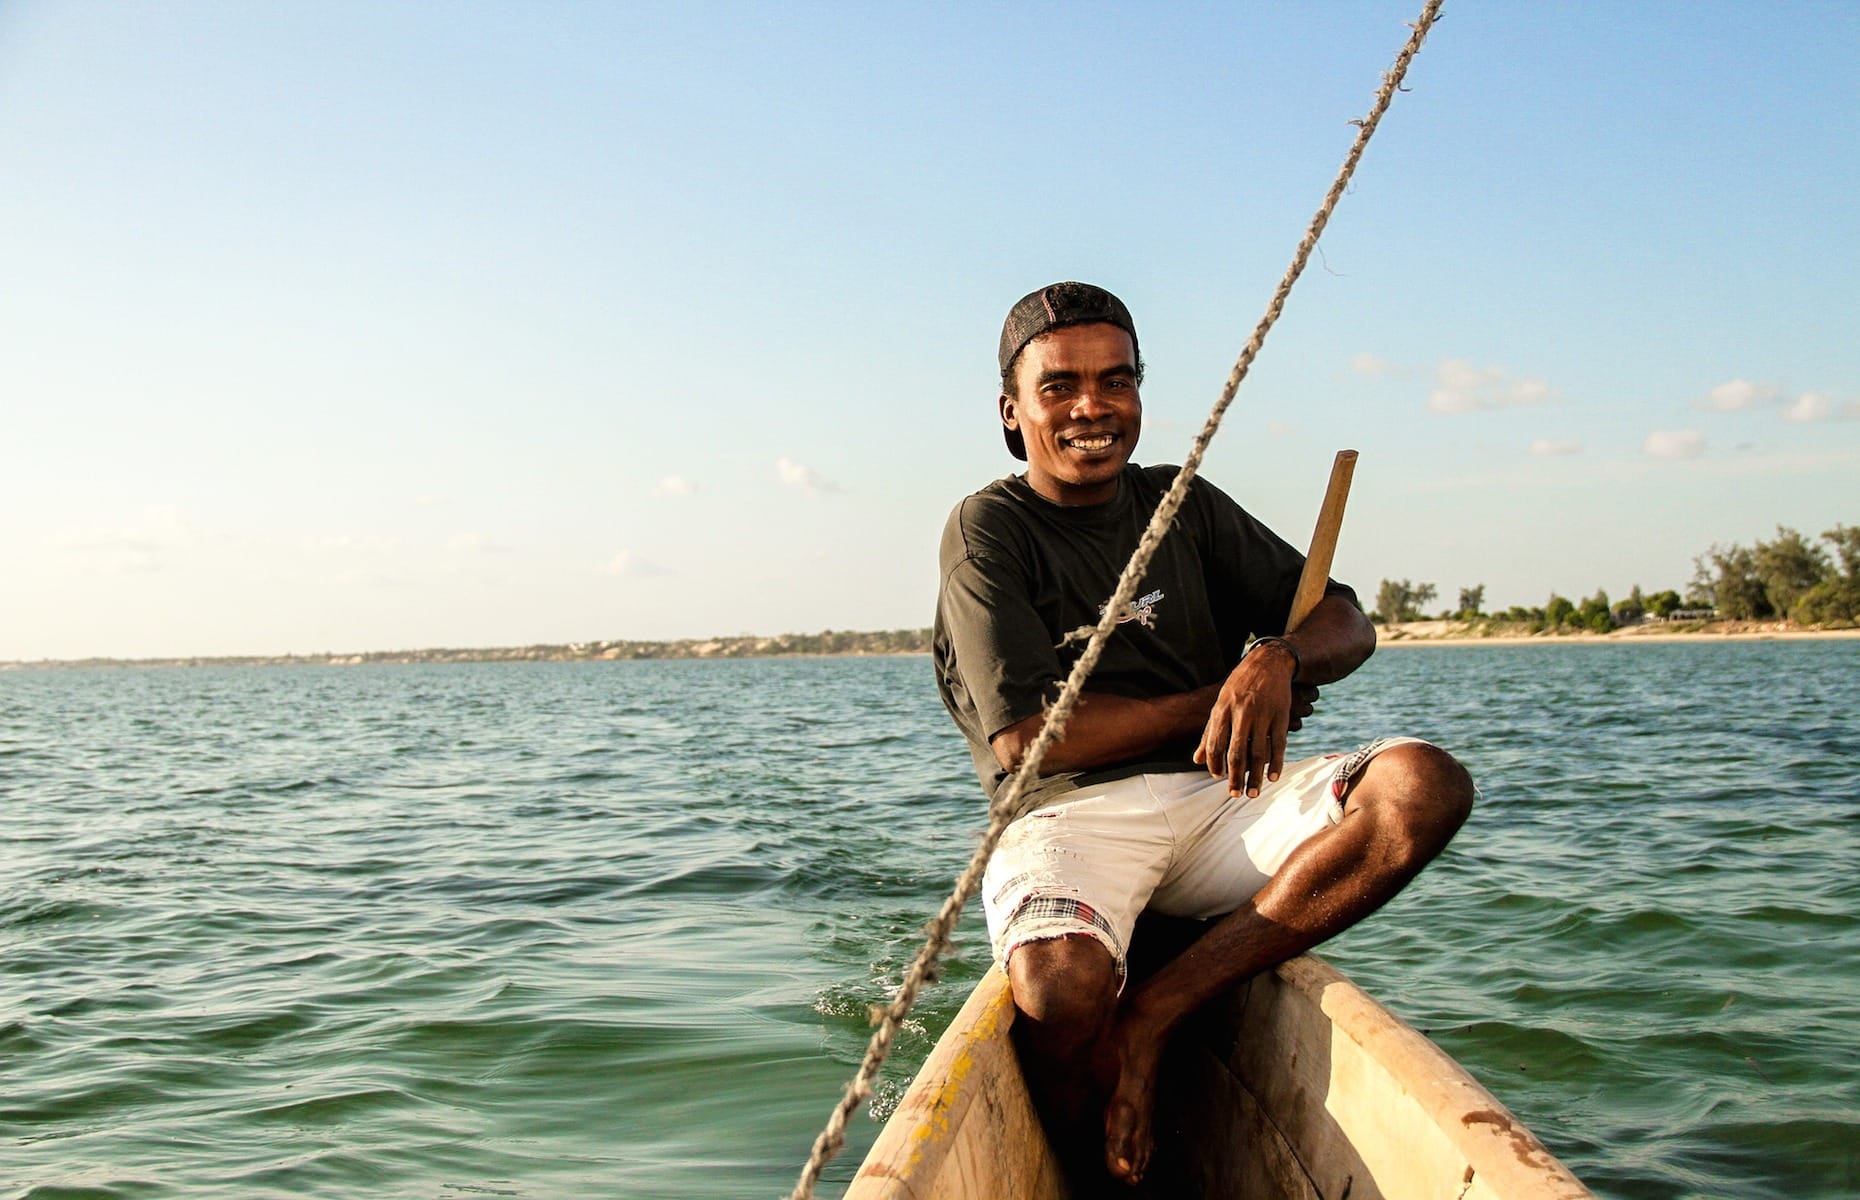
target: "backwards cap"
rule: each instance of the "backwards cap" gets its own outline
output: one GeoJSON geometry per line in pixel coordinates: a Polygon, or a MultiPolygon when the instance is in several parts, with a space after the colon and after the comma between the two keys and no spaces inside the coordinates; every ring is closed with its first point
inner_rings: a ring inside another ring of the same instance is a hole
{"type": "MultiPolygon", "coordinates": [[[[999,345],[998,362],[1004,380],[1027,342],[1057,328],[1088,323],[1109,323],[1122,329],[1131,337],[1133,353],[1137,350],[1137,336],[1132,317],[1124,304],[1107,290],[1085,283],[1069,281],[1052,284],[1028,294],[1013,306],[1004,323],[999,345]]],[[[1009,451],[1018,459],[1026,461],[1024,439],[1019,431],[1002,427],[1009,451]]]]}

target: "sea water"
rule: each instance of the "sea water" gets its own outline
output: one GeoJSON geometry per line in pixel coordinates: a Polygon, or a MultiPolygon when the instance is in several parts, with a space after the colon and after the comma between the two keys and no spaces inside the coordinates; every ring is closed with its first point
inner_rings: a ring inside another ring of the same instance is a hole
{"type": "MultiPolygon", "coordinates": [[[[937,702],[925,658],[414,666],[52,670],[0,673],[0,1197],[774,1197],[786,1193],[865,1045],[868,1006],[884,999],[974,844],[984,806],[966,754],[937,702]]],[[[1860,641],[1389,648],[1326,697],[1294,748],[1314,753],[1385,733],[1419,733],[1458,752],[1482,784],[1484,798],[1452,847],[1401,898],[1321,952],[1475,1073],[1602,1196],[1849,1197],[1860,1185],[1860,641]]],[[[973,905],[945,981],[922,1002],[821,1194],[838,1195],[899,1092],[986,963],[973,905]]]]}

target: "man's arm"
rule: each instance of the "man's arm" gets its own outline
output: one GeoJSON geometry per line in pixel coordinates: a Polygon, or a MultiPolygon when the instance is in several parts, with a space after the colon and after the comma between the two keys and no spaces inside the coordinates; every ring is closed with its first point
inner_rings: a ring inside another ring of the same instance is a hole
{"type": "MultiPolygon", "coordinates": [[[[1209,738],[1218,720],[1226,718],[1226,744],[1243,734],[1252,742],[1259,727],[1267,732],[1258,741],[1263,754],[1268,743],[1277,749],[1279,758],[1260,762],[1257,780],[1276,779],[1282,766],[1285,735],[1311,713],[1317,685],[1343,678],[1368,658],[1375,645],[1374,628],[1356,607],[1340,597],[1327,597],[1315,608],[1295,636],[1284,638],[1297,650],[1299,668],[1295,686],[1291,676],[1292,654],[1270,644],[1245,657],[1222,685],[1146,699],[1084,692],[1062,739],[1053,745],[1041,762],[1044,773],[1089,770],[1140,757],[1174,740],[1202,735],[1195,761],[1208,763],[1209,738]]],[[[1035,714],[991,736],[990,746],[1002,769],[1013,773],[1044,726],[1044,714],[1035,714]]],[[[1226,773],[1229,754],[1222,754],[1209,771],[1216,776],[1226,773]]],[[[1233,786],[1239,791],[1244,778],[1233,777],[1233,786]]],[[[1248,761],[1242,756],[1235,766],[1243,771],[1248,761]]]]}
{"type": "Polygon", "coordinates": [[[1226,776],[1234,793],[1256,796],[1264,783],[1278,779],[1283,767],[1287,734],[1295,717],[1293,683],[1315,687],[1345,677],[1368,659],[1377,644],[1374,627],[1360,610],[1341,596],[1331,594],[1320,601],[1296,632],[1247,653],[1229,675],[1211,707],[1195,757],[1216,777],[1226,776]]]}
{"type": "MultiPolygon", "coordinates": [[[[1221,689],[1213,685],[1190,692],[1140,699],[1102,693],[1082,692],[1062,739],[1050,747],[1041,764],[1042,773],[1088,770],[1140,757],[1169,742],[1193,736],[1202,731],[1221,689]]],[[[1018,769],[1028,749],[1044,727],[1045,714],[1035,714],[995,733],[989,744],[1002,769],[1011,773],[1018,769]]]]}

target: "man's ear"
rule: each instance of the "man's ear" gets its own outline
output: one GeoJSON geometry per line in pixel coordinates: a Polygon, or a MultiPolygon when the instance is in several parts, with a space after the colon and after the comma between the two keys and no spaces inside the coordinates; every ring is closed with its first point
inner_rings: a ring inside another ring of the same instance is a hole
{"type": "Polygon", "coordinates": [[[1016,408],[1016,400],[1005,393],[1001,393],[998,398],[998,407],[1001,420],[1006,429],[1018,431],[1018,418],[1016,408]]]}

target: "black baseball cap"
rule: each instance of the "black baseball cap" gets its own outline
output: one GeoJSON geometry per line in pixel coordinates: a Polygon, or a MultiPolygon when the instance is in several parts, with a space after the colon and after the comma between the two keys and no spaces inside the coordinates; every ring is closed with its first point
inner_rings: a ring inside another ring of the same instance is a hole
{"type": "MultiPolygon", "coordinates": [[[[1137,351],[1137,336],[1132,317],[1123,302],[1109,292],[1094,285],[1073,281],[1052,284],[1028,294],[1012,307],[1004,323],[997,358],[1004,381],[1012,365],[1028,342],[1057,328],[1090,323],[1109,323],[1122,329],[1131,337],[1133,354],[1137,351]]],[[[1003,433],[1010,452],[1018,459],[1026,460],[1024,439],[1020,432],[1003,426],[1003,433]]]]}

